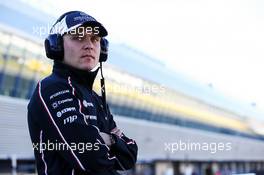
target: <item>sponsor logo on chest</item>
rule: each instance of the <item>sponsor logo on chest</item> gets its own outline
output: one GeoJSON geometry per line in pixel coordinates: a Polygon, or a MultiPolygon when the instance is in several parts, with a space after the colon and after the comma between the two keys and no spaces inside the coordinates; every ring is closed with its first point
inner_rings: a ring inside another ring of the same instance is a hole
{"type": "Polygon", "coordinates": [[[75,107],[71,107],[69,108],[65,108],[60,111],[57,112],[57,117],[60,117],[65,113],[73,111],[76,111],[76,108],[75,107]]]}
{"type": "Polygon", "coordinates": [[[89,102],[88,102],[85,100],[83,100],[83,103],[84,107],[87,107],[85,108],[90,107],[94,107],[93,103],[89,102]]]}

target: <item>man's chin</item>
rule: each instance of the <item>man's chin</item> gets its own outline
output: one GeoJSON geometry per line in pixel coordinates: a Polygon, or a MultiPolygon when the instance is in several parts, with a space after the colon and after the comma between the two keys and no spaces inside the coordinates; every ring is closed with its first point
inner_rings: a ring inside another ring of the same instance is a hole
{"type": "Polygon", "coordinates": [[[97,66],[86,65],[84,65],[80,68],[83,70],[87,71],[91,71],[97,66]]]}

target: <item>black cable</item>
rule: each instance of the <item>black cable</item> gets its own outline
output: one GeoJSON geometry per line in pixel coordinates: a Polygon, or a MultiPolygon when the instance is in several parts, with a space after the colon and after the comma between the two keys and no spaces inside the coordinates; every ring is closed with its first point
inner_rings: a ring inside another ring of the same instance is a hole
{"type": "Polygon", "coordinates": [[[108,113],[106,103],[106,98],[105,83],[103,73],[102,68],[103,70],[102,63],[101,61],[100,63],[100,67],[101,71],[100,69],[101,75],[101,80],[100,78],[101,88],[101,94],[103,102],[103,106],[105,111],[107,115],[108,118],[108,113]]]}

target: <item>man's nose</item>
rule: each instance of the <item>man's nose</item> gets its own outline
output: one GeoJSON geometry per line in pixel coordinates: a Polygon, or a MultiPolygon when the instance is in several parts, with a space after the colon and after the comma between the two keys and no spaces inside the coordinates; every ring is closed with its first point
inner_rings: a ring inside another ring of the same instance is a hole
{"type": "Polygon", "coordinates": [[[83,48],[86,50],[89,49],[93,49],[93,47],[94,47],[92,42],[90,38],[86,38],[84,44],[83,48]]]}

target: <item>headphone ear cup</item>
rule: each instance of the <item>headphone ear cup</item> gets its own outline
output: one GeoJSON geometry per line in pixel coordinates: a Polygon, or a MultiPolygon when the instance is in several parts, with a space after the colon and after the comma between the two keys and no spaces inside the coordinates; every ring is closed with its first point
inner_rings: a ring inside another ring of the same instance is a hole
{"type": "Polygon", "coordinates": [[[44,42],[45,50],[46,56],[49,58],[51,58],[51,54],[50,43],[47,37],[44,42]]]}
{"type": "Polygon", "coordinates": [[[63,40],[61,35],[57,34],[51,34],[46,38],[44,43],[45,47],[46,56],[51,59],[56,60],[63,60],[64,55],[63,40]]]}
{"type": "Polygon", "coordinates": [[[108,51],[109,43],[107,39],[105,38],[101,38],[100,44],[101,46],[99,61],[100,62],[105,62],[107,60],[108,56],[108,51]]]}

